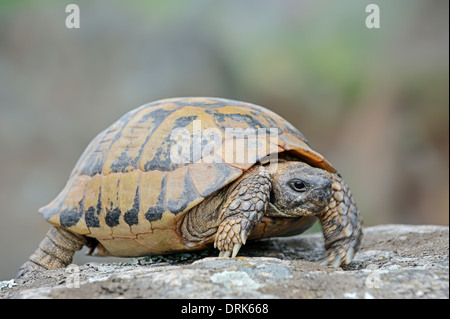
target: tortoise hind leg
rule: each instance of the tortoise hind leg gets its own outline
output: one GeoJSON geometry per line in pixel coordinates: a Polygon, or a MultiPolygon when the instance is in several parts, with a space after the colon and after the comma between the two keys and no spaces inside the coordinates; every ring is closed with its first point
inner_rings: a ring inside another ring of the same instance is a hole
{"type": "Polygon", "coordinates": [[[48,232],[46,236],[41,242],[38,249],[29,257],[29,260],[22,265],[16,277],[17,278],[22,277],[25,273],[42,270],[62,268],[65,267],[71,263],[74,253],[79,250],[85,245],[87,244],[87,240],[84,236],[76,234],[64,229],[53,226],[48,232]]]}

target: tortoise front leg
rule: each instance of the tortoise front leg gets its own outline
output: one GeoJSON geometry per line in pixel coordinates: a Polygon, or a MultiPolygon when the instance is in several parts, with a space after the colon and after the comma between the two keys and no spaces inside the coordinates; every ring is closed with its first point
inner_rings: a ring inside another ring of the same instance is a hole
{"type": "Polygon", "coordinates": [[[331,174],[333,195],[328,206],[325,210],[319,217],[322,226],[325,244],[326,253],[321,262],[321,264],[337,267],[349,264],[358,250],[362,239],[362,220],[349,188],[338,174],[331,174]]]}
{"type": "Polygon", "coordinates": [[[75,252],[81,249],[88,242],[84,236],[76,234],[64,229],[52,226],[45,237],[41,242],[38,249],[29,257],[29,260],[22,265],[16,277],[18,278],[29,272],[50,269],[64,268],[71,263],[75,252]]]}
{"type": "Polygon", "coordinates": [[[218,221],[219,226],[216,234],[214,247],[219,249],[220,252],[219,257],[235,257],[238,253],[240,249],[256,226],[258,225],[266,209],[269,200],[271,187],[270,174],[262,167],[258,167],[248,172],[236,182],[230,189],[230,194],[222,208],[218,221]]]}

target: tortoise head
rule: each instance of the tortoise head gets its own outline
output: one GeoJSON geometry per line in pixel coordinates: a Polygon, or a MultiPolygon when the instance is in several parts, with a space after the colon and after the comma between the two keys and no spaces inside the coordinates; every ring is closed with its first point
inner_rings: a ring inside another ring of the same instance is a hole
{"type": "Polygon", "coordinates": [[[332,196],[332,182],[328,174],[325,170],[313,167],[305,163],[297,161],[288,161],[275,164],[270,164],[269,170],[271,171],[272,179],[272,191],[267,215],[284,217],[315,216],[322,212],[328,205],[332,196]]]}

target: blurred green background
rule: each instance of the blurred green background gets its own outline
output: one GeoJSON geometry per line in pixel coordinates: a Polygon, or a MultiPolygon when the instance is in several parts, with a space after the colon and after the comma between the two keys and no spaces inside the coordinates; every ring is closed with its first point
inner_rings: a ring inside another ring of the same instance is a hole
{"type": "MultiPolygon", "coordinates": [[[[352,189],[367,226],[388,223],[449,224],[449,39],[449,2],[442,0],[353,1],[347,0],[268,1],[264,0],[228,1],[191,0],[187,1],[114,1],[110,0],[36,1],[1,0],[0,9],[0,281],[12,278],[19,267],[35,249],[49,227],[37,211],[55,197],[62,188],[78,158],[92,138],[126,112],[140,105],[160,98],[180,96],[217,96],[246,101],[271,108],[299,128],[313,146],[338,168],[352,189]],[[65,8],[68,3],[78,3],[81,13],[81,29],[67,29],[65,8]],[[366,9],[368,3],[378,3],[381,13],[381,29],[366,29],[366,9]]],[[[88,260],[79,252],[74,261],[80,263],[88,260]]]]}

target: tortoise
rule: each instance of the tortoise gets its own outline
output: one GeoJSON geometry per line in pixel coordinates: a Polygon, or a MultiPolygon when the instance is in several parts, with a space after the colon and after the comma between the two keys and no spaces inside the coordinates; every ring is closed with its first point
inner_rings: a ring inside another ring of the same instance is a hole
{"type": "Polygon", "coordinates": [[[164,254],[204,249],[212,245],[220,251],[219,257],[235,257],[247,240],[278,236],[290,236],[302,233],[319,220],[323,229],[325,252],[320,263],[337,267],[349,264],[358,250],[362,236],[362,220],[350,190],[336,170],[322,155],[312,149],[304,136],[290,123],[269,109],[252,104],[228,99],[198,97],[165,99],[143,105],[127,113],[92,140],[76,164],[65,187],[55,199],[39,211],[52,226],[38,248],[21,268],[18,277],[30,271],[60,268],[70,264],[75,252],[86,246],[90,249],[88,254],[130,257],[154,254],[164,254]]]}

